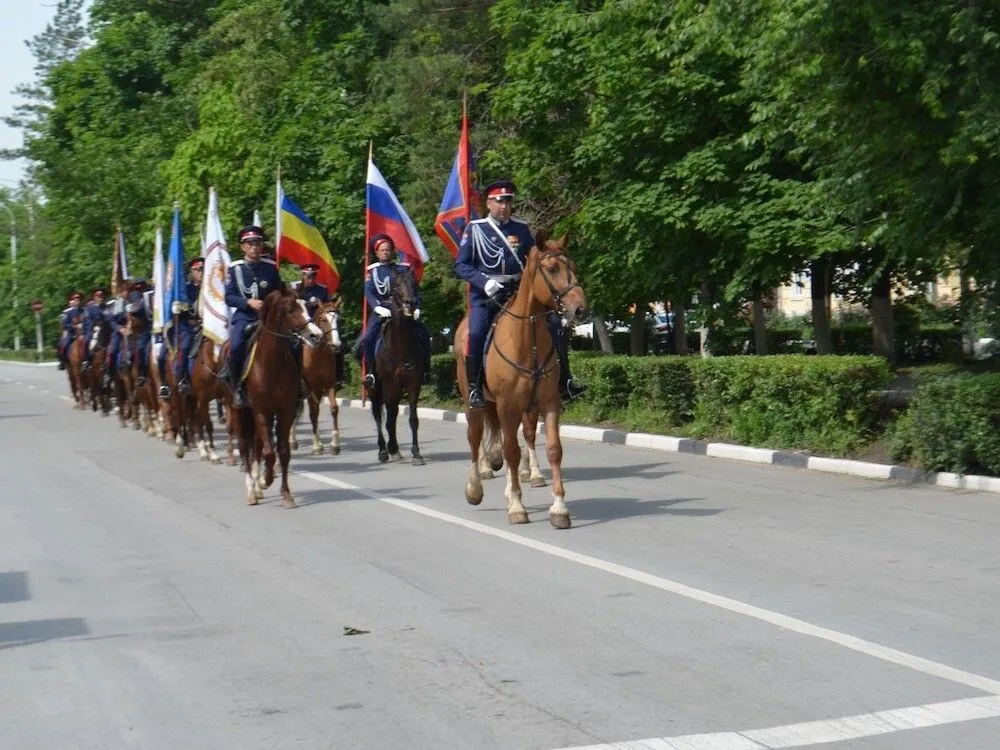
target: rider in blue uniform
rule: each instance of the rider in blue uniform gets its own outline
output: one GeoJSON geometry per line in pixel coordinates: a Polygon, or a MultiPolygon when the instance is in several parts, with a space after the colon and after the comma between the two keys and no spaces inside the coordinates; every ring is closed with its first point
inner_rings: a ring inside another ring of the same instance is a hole
{"type": "MultiPolygon", "coordinates": [[[[318,283],[316,279],[319,269],[319,265],[310,263],[299,266],[302,276],[301,281],[293,283],[292,287],[299,298],[305,302],[307,312],[311,320],[315,320],[315,315],[319,306],[339,297],[335,292],[332,296],[327,287],[318,283]]],[[[340,389],[346,381],[346,372],[344,358],[339,352],[335,359],[336,368],[335,381],[335,387],[340,389]]],[[[296,342],[296,353],[297,361],[300,371],[302,370],[302,350],[300,342],[296,342]]]]}
{"type": "Polygon", "coordinates": [[[152,333],[151,321],[152,317],[152,292],[146,279],[137,278],[130,281],[127,299],[126,312],[140,321],[141,328],[135,340],[135,350],[131,353],[138,359],[139,373],[136,384],[139,388],[147,383],[149,362],[149,348],[151,343],[152,333]]]}
{"type": "Polygon", "coordinates": [[[82,296],[80,292],[72,292],[68,298],[68,307],[64,309],[61,318],[61,325],[62,331],[59,344],[57,348],[59,362],[58,369],[65,370],[68,365],[68,351],[76,336],[75,326],[85,313],[80,307],[82,296]]]}
{"type": "Polygon", "coordinates": [[[112,327],[112,331],[107,354],[107,364],[104,371],[103,384],[105,388],[110,387],[113,374],[117,371],[118,361],[124,330],[127,323],[126,303],[124,290],[120,290],[106,306],[105,311],[106,318],[112,327]]]}
{"type": "Polygon", "coordinates": [[[91,368],[93,354],[90,344],[92,334],[95,326],[103,322],[105,318],[104,301],[104,290],[99,288],[93,291],[91,299],[84,308],[84,338],[87,343],[83,363],[81,369],[85,371],[91,368]]]}
{"type": "MultiPolygon", "coordinates": [[[[186,285],[186,295],[188,305],[179,310],[175,329],[172,311],[165,311],[165,315],[170,316],[168,323],[171,331],[168,335],[172,346],[176,352],[174,360],[174,373],[179,392],[184,395],[191,394],[190,371],[198,351],[192,351],[192,345],[201,322],[198,312],[198,307],[204,262],[204,258],[195,258],[188,262],[189,279],[186,285]]],[[[166,384],[165,369],[167,346],[160,349],[158,360],[162,385],[158,394],[164,398],[169,398],[171,394],[170,387],[166,384]]]]}
{"type": "Polygon", "coordinates": [[[231,316],[229,332],[230,340],[230,357],[219,377],[228,377],[234,393],[234,406],[241,409],[247,405],[245,391],[240,381],[247,352],[247,342],[244,333],[248,325],[259,320],[259,312],[263,306],[263,300],[270,292],[280,288],[281,282],[276,261],[261,257],[264,240],[263,230],[259,226],[250,225],[242,228],[237,235],[245,259],[234,261],[229,269],[225,295],[226,304],[235,310],[231,316]]]}
{"type": "MultiPolygon", "coordinates": [[[[369,369],[363,382],[370,389],[375,387],[375,360],[376,346],[381,330],[381,323],[388,320],[393,313],[389,306],[391,298],[391,276],[393,267],[412,274],[409,264],[398,261],[396,250],[393,240],[386,234],[380,233],[373,236],[370,241],[370,250],[378,260],[367,267],[368,272],[364,288],[364,293],[369,309],[368,326],[356,346],[355,354],[359,362],[364,361],[369,369]]],[[[414,312],[414,319],[423,353],[423,379],[425,384],[429,382],[431,349],[430,332],[420,318],[421,301],[418,288],[414,312]]]]}
{"type": "MultiPolygon", "coordinates": [[[[488,216],[469,223],[464,233],[454,267],[455,275],[468,282],[469,317],[468,336],[464,346],[466,369],[469,385],[469,408],[485,408],[486,402],[483,393],[483,352],[489,327],[504,301],[516,291],[528,254],[535,241],[526,223],[511,216],[515,191],[514,183],[509,180],[499,180],[486,187],[488,216]]],[[[585,385],[575,383],[570,373],[566,341],[561,321],[555,313],[547,314],[547,327],[552,336],[561,369],[560,392],[564,399],[574,398],[586,391],[585,385]]]]}

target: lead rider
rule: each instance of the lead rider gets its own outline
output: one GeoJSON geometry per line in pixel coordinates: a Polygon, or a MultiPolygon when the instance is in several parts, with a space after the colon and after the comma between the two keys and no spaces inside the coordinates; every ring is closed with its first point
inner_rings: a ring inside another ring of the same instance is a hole
{"type": "MultiPolygon", "coordinates": [[[[488,216],[474,220],[466,227],[454,267],[455,275],[468,282],[468,332],[464,350],[469,389],[468,405],[474,409],[486,408],[483,392],[483,352],[488,329],[504,300],[515,292],[524,269],[528,252],[534,245],[534,239],[525,221],[512,217],[515,186],[511,180],[501,180],[486,186],[488,216]]],[[[575,383],[570,373],[566,341],[560,317],[551,311],[545,319],[559,359],[560,371],[560,393],[564,399],[573,399],[586,391],[585,385],[575,383]]]]}

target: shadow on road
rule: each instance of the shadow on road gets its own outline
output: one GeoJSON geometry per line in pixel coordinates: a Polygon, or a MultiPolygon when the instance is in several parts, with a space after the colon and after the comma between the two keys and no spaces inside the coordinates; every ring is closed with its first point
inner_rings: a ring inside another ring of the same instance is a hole
{"type": "Polygon", "coordinates": [[[27,581],[27,574],[23,571],[12,571],[0,573],[0,604],[28,601],[31,598],[27,581]]]}
{"type": "Polygon", "coordinates": [[[88,635],[90,632],[83,618],[60,618],[56,619],[32,620],[9,623],[0,623],[0,650],[33,644],[58,639],[88,635]]]}

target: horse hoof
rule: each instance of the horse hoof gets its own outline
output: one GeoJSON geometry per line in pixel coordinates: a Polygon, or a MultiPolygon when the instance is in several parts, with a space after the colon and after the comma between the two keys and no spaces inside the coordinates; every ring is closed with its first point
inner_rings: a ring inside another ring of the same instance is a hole
{"type": "Polygon", "coordinates": [[[571,528],[571,519],[568,513],[566,514],[550,514],[549,519],[552,526],[557,529],[567,529],[571,528]]]}
{"type": "Polygon", "coordinates": [[[528,515],[526,511],[522,511],[508,514],[508,520],[510,524],[525,524],[529,523],[529,519],[528,515]]]}
{"type": "Polygon", "coordinates": [[[322,447],[321,446],[319,447],[314,447],[311,452],[311,455],[316,456],[318,455],[322,455],[324,451],[322,447]]]}
{"type": "Polygon", "coordinates": [[[530,479],[530,486],[535,488],[544,487],[548,485],[543,477],[535,477],[530,479]]]}
{"type": "Polygon", "coordinates": [[[400,453],[396,452],[397,453],[391,453],[389,457],[391,461],[396,462],[401,461],[402,457],[400,453]]]}
{"type": "Polygon", "coordinates": [[[247,506],[254,506],[258,504],[258,499],[255,493],[251,493],[251,494],[247,496],[247,506]]]}
{"type": "Polygon", "coordinates": [[[389,461],[389,455],[387,451],[378,451],[378,461],[381,463],[385,463],[389,461]]]}
{"type": "Polygon", "coordinates": [[[472,487],[467,485],[465,493],[466,499],[468,504],[475,506],[479,505],[483,500],[483,493],[481,488],[476,492],[472,487]]]}
{"type": "Polygon", "coordinates": [[[282,506],[288,509],[293,509],[298,507],[295,501],[291,495],[289,495],[282,499],[282,506]]]}
{"type": "Polygon", "coordinates": [[[233,467],[237,466],[237,462],[236,457],[232,456],[228,458],[226,462],[228,466],[233,467]]]}
{"type": "Polygon", "coordinates": [[[501,458],[490,462],[490,466],[493,471],[500,471],[503,467],[503,459],[501,458]]]}
{"type": "Polygon", "coordinates": [[[215,465],[219,465],[222,463],[222,459],[220,457],[216,456],[209,459],[211,464],[215,465]]]}
{"type": "Polygon", "coordinates": [[[415,466],[421,466],[425,465],[425,461],[422,457],[418,455],[414,455],[411,460],[411,464],[415,466]]]}
{"type": "Polygon", "coordinates": [[[480,472],[478,477],[482,480],[487,480],[495,478],[495,473],[491,470],[487,470],[489,471],[480,472]]]}
{"type": "Polygon", "coordinates": [[[340,446],[330,446],[330,453],[333,455],[340,455],[341,451],[341,450],[340,446]]]}
{"type": "Polygon", "coordinates": [[[175,450],[175,457],[179,459],[183,458],[185,454],[185,448],[182,446],[177,446],[175,450]]]}

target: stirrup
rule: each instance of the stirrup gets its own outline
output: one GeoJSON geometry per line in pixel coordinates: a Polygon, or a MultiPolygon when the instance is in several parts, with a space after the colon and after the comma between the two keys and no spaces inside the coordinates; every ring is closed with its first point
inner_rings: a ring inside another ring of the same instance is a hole
{"type": "Polygon", "coordinates": [[[84,361],[81,366],[81,372],[83,372],[87,371],[91,369],[91,363],[88,361],[84,361]]]}
{"type": "Polygon", "coordinates": [[[61,371],[66,371],[67,367],[65,363],[60,361],[58,365],[57,369],[61,371]]]}
{"type": "Polygon", "coordinates": [[[188,378],[184,376],[178,383],[178,390],[181,394],[186,395],[190,395],[192,392],[191,384],[188,378]]]}
{"type": "Polygon", "coordinates": [[[587,390],[587,386],[582,384],[577,384],[572,377],[564,382],[560,392],[561,395],[564,400],[571,400],[584,394],[587,390]]]}
{"type": "Polygon", "coordinates": [[[482,386],[474,385],[470,387],[468,402],[469,407],[473,409],[484,409],[487,405],[483,393],[482,386]]]}
{"type": "Polygon", "coordinates": [[[247,407],[247,398],[242,384],[238,384],[234,390],[233,401],[233,406],[236,408],[243,408],[247,407]]]}
{"type": "Polygon", "coordinates": [[[137,379],[136,384],[137,387],[141,387],[145,386],[147,382],[147,378],[144,376],[140,375],[137,379]]]}
{"type": "Polygon", "coordinates": [[[375,387],[376,381],[374,373],[367,373],[363,381],[364,384],[367,388],[372,389],[375,387]]]}
{"type": "Polygon", "coordinates": [[[158,394],[160,398],[165,399],[169,399],[171,395],[171,391],[169,385],[163,385],[159,388],[159,392],[158,394]]]}

